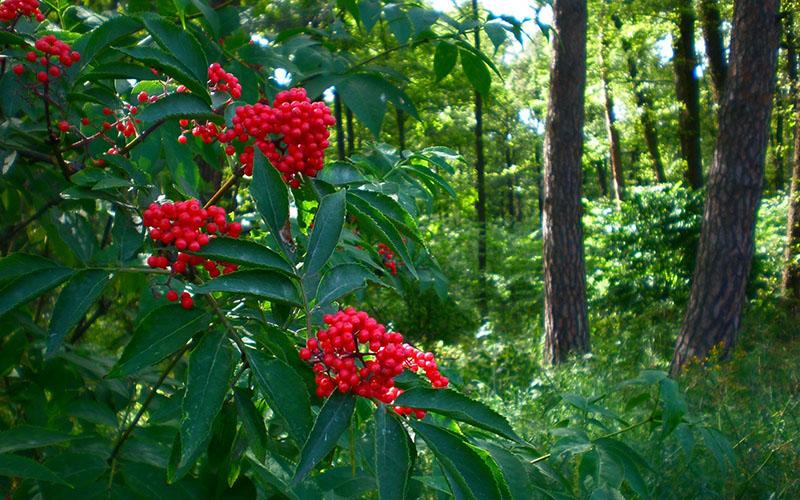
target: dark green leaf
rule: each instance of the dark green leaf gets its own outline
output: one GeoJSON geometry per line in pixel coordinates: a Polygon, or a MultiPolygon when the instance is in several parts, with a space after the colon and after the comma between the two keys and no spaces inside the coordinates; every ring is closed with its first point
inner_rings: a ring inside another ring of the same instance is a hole
{"type": "Polygon", "coordinates": [[[9,283],[0,290],[0,316],[54,288],[71,277],[75,273],[70,269],[59,267],[42,269],[20,277],[9,283]]]}
{"type": "Polygon", "coordinates": [[[208,77],[208,62],[202,47],[190,32],[181,28],[174,24],[154,15],[145,15],[144,20],[144,25],[159,45],[170,53],[198,81],[205,81],[208,77]]]}
{"type": "Polygon", "coordinates": [[[359,17],[364,26],[367,33],[371,31],[380,18],[381,8],[380,2],[373,0],[363,0],[358,2],[359,17]]]}
{"type": "Polygon", "coordinates": [[[376,138],[379,136],[386,110],[386,104],[388,100],[387,89],[390,85],[383,79],[374,75],[356,74],[339,83],[335,88],[347,106],[352,110],[355,115],[370,131],[376,138]]]}
{"type": "Polygon", "coordinates": [[[396,401],[398,405],[422,409],[445,415],[459,421],[471,424],[517,442],[524,442],[516,433],[505,418],[481,402],[476,401],[450,389],[414,388],[405,392],[398,397],[396,401]]]}
{"type": "Polygon", "coordinates": [[[379,497],[381,500],[394,499],[401,500],[405,498],[412,466],[409,438],[402,424],[394,413],[388,411],[385,405],[380,404],[376,410],[375,419],[375,468],[377,477],[379,497]]]}
{"type": "Polygon", "coordinates": [[[205,257],[242,265],[279,270],[288,273],[293,273],[293,267],[279,254],[270,248],[250,240],[226,238],[213,238],[198,254],[205,257]]]}
{"type": "Polygon", "coordinates": [[[437,460],[448,473],[448,481],[452,480],[451,489],[468,491],[471,497],[477,499],[501,499],[501,492],[491,468],[480,454],[468,444],[459,436],[450,431],[426,423],[410,421],[411,426],[430,448],[437,460]]]}
{"type": "Polygon", "coordinates": [[[196,293],[203,294],[214,292],[241,293],[253,295],[276,301],[300,305],[302,301],[296,286],[291,279],[282,273],[264,269],[245,270],[223,275],[195,288],[196,293]]]}
{"type": "Polygon", "coordinates": [[[89,32],[84,34],[74,45],[75,50],[79,51],[81,55],[80,64],[80,68],[86,67],[99,54],[118,40],[139,30],[142,28],[142,24],[139,20],[126,16],[117,16],[105,21],[96,28],[89,32]]]}
{"type": "Polygon", "coordinates": [[[139,324],[134,332],[133,337],[124,350],[120,360],[108,376],[115,377],[130,375],[144,368],[160,361],[182,347],[191,339],[194,334],[207,329],[210,319],[209,315],[198,309],[185,310],[179,304],[168,304],[151,311],[139,324]]]}
{"type": "Polygon", "coordinates": [[[183,84],[191,91],[192,95],[198,96],[205,102],[210,105],[211,99],[205,83],[207,80],[206,76],[201,80],[197,79],[181,65],[179,61],[166,52],[152,47],[135,46],[127,48],[118,48],[117,50],[131,57],[138,62],[145,64],[158,70],[173,78],[179,83],[183,84]]]}
{"type": "Polygon", "coordinates": [[[484,26],[484,30],[494,46],[495,54],[499,48],[507,39],[507,32],[505,28],[505,22],[500,19],[494,19],[487,22],[484,26]]]}
{"type": "Polygon", "coordinates": [[[437,82],[440,81],[450,73],[456,64],[458,57],[458,50],[456,46],[447,41],[442,40],[437,44],[434,56],[434,73],[437,82]]]}
{"type": "Polygon", "coordinates": [[[144,123],[149,124],[164,120],[173,119],[192,118],[204,120],[221,121],[221,116],[213,114],[211,109],[201,98],[189,93],[173,93],[144,108],[137,117],[144,123]]]}
{"type": "Polygon", "coordinates": [[[367,280],[371,280],[377,283],[381,283],[374,273],[359,264],[342,264],[332,268],[323,275],[316,293],[316,306],[320,307],[328,304],[335,300],[340,299],[347,294],[364,286],[367,280]]]}
{"type": "Polygon", "coordinates": [[[336,186],[352,184],[362,184],[366,182],[365,177],[351,164],[343,162],[336,162],[326,165],[324,169],[319,172],[316,178],[323,181],[336,186]]]}
{"type": "Polygon", "coordinates": [[[47,342],[47,353],[53,353],[58,349],[66,336],[81,319],[101,294],[112,278],[108,271],[94,270],[85,270],[76,274],[62,290],[53,310],[51,317],[47,342]]]}
{"type": "Polygon", "coordinates": [[[285,254],[289,255],[288,245],[282,240],[281,231],[289,217],[288,192],[286,185],[277,170],[270,165],[259,149],[255,147],[253,176],[249,191],[255,202],[258,210],[276,241],[280,243],[285,254]]]}
{"type": "Polygon", "coordinates": [[[389,4],[383,8],[385,18],[388,23],[389,27],[399,44],[403,44],[407,42],[412,32],[412,25],[409,19],[397,4],[389,4]]]}
{"type": "Polygon", "coordinates": [[[339,438],[348,427],[355,408],[355,396],[351,394],[345,394],[335,391],[324,403],[315,421],[314,425],[302,450],[301,455],[293,481],[295,485],[301,482],[306,476],[335,446],[339,438]]]}
{"type": "Polygon", "coordinates": [[[258,386],[270,407],[284,422],[290,434],[298,443],[302,443],[307,436],[312,424],[312,418],[310,406],[310,400],[305,384],[302,379],[289,365],[282,361],[274,358],[270,359],[261,352],[249,349],[246,353],[252,371],[258,386]]]}
{"type": "Polygon", "coordinates": [[[211,7],[206,0],[192,0],[192,3],[202,14],[215,36],[219,36],[220,32],[220,21],[219,16],[214,8],[211,7]]]}
{"type": "Polygon", "coordinates": [[[308,249],[304,264],[304,275],[313,275],[320,271],[333,253],[339,241],[344,223],[346,194],[343,190],[323,197],[316,212],[313,229],[309,238],[308,249]]]}
{"type": "Polygon", "coordinates": [[[239,416],[249,444],[256,458],[262,463],[265,459],[268,441],[264,419],[252,402],[253,394],[251,390],[238,387],[234,389],[234,396],[239,416]]]}
{"type": "Polygon", "coordinates": [[[14,253],[4,258],[0,259],[0,282],[5,281],[9,281],[17,277],[25,275],[44,269],[60,268],[60,264],[39,256],[20,253],[14,253]]]}
{"type": "Polygon", "coordinates": [[[491,78],[490,73],[482,59],[469,50],[462,49],[460,52],[461,58],[462,68],[468,80],[475,90],[485,97],[489,93],[491,82],[491,78]]]}
{"type": "Polygon", "coordinates": [[[190,463],[190,459],[206,444],[215,418],[228,392],[229,381],[235,366],[235,353],[224,332],[212,332],[206,334],[190,354],[185,397],[183,401],[182,419],[180,428],[181,440],[181,458],[178,468],[190,463]]]}
{"type": "Polygon", "coordinates": [[[48,468],[26,457],[14,455],[0,455],[0,476],[4,476],[45,481],[57,483],[68,484],[48,468]]]}
{"type": "Polygon", "coordinates": [[[390,247],[393,251],[399,255],[403,263],[409,270],[416,279],[418,276],[415,267],[402,236],[398,231],[394,224],[384,215],[362,200],[355,198],[348,205],[348,211],[357,218],[360,229],[375,234],[379,239],[390,247]]]}
{"type": "Polygon", "coordinates": [[[64,442],[73,438],[70,435],[63,432],[39,427],[27,426],[21,426],[0,432],[0,454],[21,450],[33,449],[52,445],[64,442]]]}
{"type": "Polygon", "coordinates": [[[666,378],[660,381],[660,398],[663,411],[663,416],[662,437],[670,434],[681,421],[683,417],[688,411],[686,402],[676,381],[670,378],[666,378]]]}

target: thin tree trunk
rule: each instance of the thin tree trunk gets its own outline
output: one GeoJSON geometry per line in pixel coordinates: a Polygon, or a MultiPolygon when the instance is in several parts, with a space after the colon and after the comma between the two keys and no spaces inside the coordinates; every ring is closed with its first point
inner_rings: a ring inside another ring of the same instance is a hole
{"type": "Polygon", "coordinates": [[[601,194],[604,197],[608,196],[608,190],[606,176],[606,160],[595,160],[594,162],[596,171],[598,178],[598,183],[600,188],[601,194]]]}
{"type": "Polygon", "coordinates": [[[405,115],[402,109],[396,107],[396,117],[398,129],[398,149],[401,159],[404,153],[403,153],[406,148],[405,139],[405,115]]]}
{"type": "MultiPolygon", "coordinates": [[[[516,222],[523,222],[523,209],[522,196],[519,190],[515,190],[516,208],[516,222]]],[[[514,176],[515,185],[519,185],[520,181],[519,173],[516,173],[514,176]]]]}
{"type": "Polygon", "coordinates": [[[542,152],[538,146],[534,150],[535,162],[536,175],[537,189],[537,203],[540,228],[542,225],[543,216],[544,210],[544,186],[543,171],[542,152]]]}
{"type": "Polygon", "coordinates": [[[552,54],[544,152],[544,198],[543,239],[545,331],[544,362],[554,364],[566,360],[572,353],[585,353],[590,349],[587,312],[581,200],[582,174],[581,165],[584,113],[584,95],[586,76],[586,40],[587,8],[585,0],[554,0],[553,5],[555,31],[558,35],[551,38],[552,54]]]}
{"type": "Polygon", "coordinates": [[[334,115],[336,122],[336,132],[337,154],[337,160],[345,160],[345,137],[341,98],[338,93],[339,92],[334,91],[334,115]]]}
{"type": "Polygon", "coordinates": [[[724,91],[726,77],[728,68],[725,53],[725,46],[721,27],[722,21],[717,0],[700,0],[699,4],[701,25],[704,37],[706,58],[708,59],[708,65],[711,78],[715,101],[719,103],[724,91]]]}
{"type": "MultiPolygon", "coordinates": [[[[474,129],[476,161],[475,165],[477,198],[476,203],[476,211],[478,226],[478,276],[479,286],[478,307],[482,320],[488,315],[486,271],[486,235],[487,231],[485,189],[485,165],[483,135],[483,96],[476,90],[474,94],[474,102],[475,130],[474,129]]],[[[472,0],[473,17],[478,20],[478,7],[477,0],[472,0]]],[[[477,31],[474,37],[474,46],[480,51],[480,37],[477,31]]]]}
{"type": "MultiPolygon", "coordinates": [[[[658,133],[655,126],[652,114],[653,106],[652,99],[646,92],[639,81],[639,73],[637,61],[632,49],[630,40],[622,36],[622,47],[625,54],[629,76],[633,84],[633,92],[640,115],[640,121],[656,179],[658,183],[666,183],[666,178],[663,163],[660,154],[658,133]]],[[[621,33],[622,25],[621,19],[615,14],[612,19],[619,33],[621,33]]]]}
{"type": "Polygon", "coordinates": [[[785,265],[782,276],[782,290],[785,297],[796,300],[800,300],[800,240],[800,81],[798,81],[798,70],[797,39],[793,16],[791,10],[787,10],[784,20],[784,31],[786,39],[787,71],[790,88],[790,97],[796,119],[794,133],[794,143],[792,159],[792,173],[789,200],[787,232],[787,242],[785,250],[785,265]]]}
{"type": "MultiPolygon", "coordinates": [[[[783,143],[784,130],[783,125],[783,117],[779,111],[775,117],[775,130],[771,138],[773,154],[773,164],[775,172],[774,181],[774,186],[777,191],[783,189],[784,181],[784,166],[783,143]]],[[[780,110],[780,96],[776,94],[776,100],[775,105],[776,109],[780,110]]]]}
{"type": "Polygon", "coordinates": [[[734,14],[729,75],[719,112],[719,128],[714,157],[709,174],[708,192],[689,302],[671,365],[671,374],[676,375],[689,361],[706,359],[713,348],[723,358],[729,353],[735,342],[745,301],[746,280],[751,266],[754,244],[754,232],[763,179],[778,45],[778,0],[737,0],[734,5],[734,14]]]}
{"type": "Polygon", "coordinates": [[[345,109],[346,124],[347,134],[347,156],[350,157],[353,155],[354,151],[355,136],[354,127],[354,119],[352,110],[348,106],[345,109]]]}
{"type": "Polygon", "coordinates": [[[513,165],[512,150],[508,140],[509,135],[507,132],[505,142],[505,156],[508,196],[508,213],[511,221],[515,221],[515,191],[514,176],[511,170],[513,165]]]}
{"type": "Polygon", "coordinates": [[[700,120],[699,84],[695,70],[697,65],[697,60],[694,39],[694,24],[695,18],[692,4],[692,0],[678,0],[677,4],[679,9],[678,32],[674,39],[674,66],[676,86],[676,95],[680,106],[678,135],[680,140],[682,156],[687,168],[685,176],[690,186],[695,189],[699,189],[703,184],[701,149],[700,120]]]}
{"type": "Polygon", "coordinates": [[[611,164],[612,180],[613,191],[615,200],[619,202],[624,199],[625,193],[625,185],[619,134],[616,124],[613,95],[610,87],[606,62],[606,55],[608,48],[608,41],[603,32],[601,34],[600,68],[603,90],[606,130],[608,139],[611,164]]]}

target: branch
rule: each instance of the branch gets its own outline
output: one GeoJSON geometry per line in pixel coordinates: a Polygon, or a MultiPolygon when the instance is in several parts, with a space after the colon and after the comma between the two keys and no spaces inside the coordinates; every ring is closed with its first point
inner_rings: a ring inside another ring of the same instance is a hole
{"type": "Polygon", "coordinates": [[[204,207],[206,209],[216,202],[230,187],[234,185],[239,176],[234,173],[231,177],[227,179],[205,204],[204,207]]]}
{"type": "Polygon", "coordinates": [[[160,126],[166,122],[166,119],[162,119],[157,121],[152,125],[146,129],[140,134],[136,136],[133,140],[125,145],[119,152],[119,154],[123,155],[127,153],[134,147],[140,143],[148,136],[160,126]]]}
{"type": "Polygon", "coordinates": [[[30,217],[16,224],[11,225],[4,231],[0,237],[0,241],[4,243],[10,243],[10,240],[21,230],[44,214],[48,209],[61,203],[64,199],[60,197],[50,200],[30,217]]]}

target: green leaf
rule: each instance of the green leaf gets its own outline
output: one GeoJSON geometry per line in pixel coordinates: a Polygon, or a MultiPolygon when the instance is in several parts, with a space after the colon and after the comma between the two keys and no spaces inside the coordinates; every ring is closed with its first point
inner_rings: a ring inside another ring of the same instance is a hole
{"type": "Polygon", "coordinates": [[[104,50],[120,39],[141,29],[142,25],[141,21],[127,16],[117,16],[105,21],[96,28],[85,34],[75,42],[74,48],[81,53],[80,68],[84,68],[91,62],[104,50]]]}
{"type": "Polygon", "coordinates": [[[418,235],[417,225],[416,221],[404,207],[393,198],[381,192],[358,189],[352,189],[347,191],[348,196],[355,196],[368,203],[378,211],[397,222],[399,227],[406,234],[418,241],[421,241],[418,235]]]}
{"type": "Polygon", "coordinates": [[[78,272],[62,290],[52,312],[47,341],[47,351],[50,355],[58,349],[66,336],[88,311],[91,306],[100,296],[110,281],[112,276],[108,271],[90,269],[78,272]]]}
{"type": "Polygon", "coordinates": [[[151,311],[138,325],[131,340],[125,348],[120,359],[108,377],[118,377],[133,374],[146,367],[156,363],[175,352],[183,346],[197,333],[207,329],[210,321],[210,315],[198,309],[185,310],[179,304],[168,304],[151,311]]]}
{"type": "Polygon", "coordinates": [[[184,68],[179,61],[163,50],[151,47],[135,46],[136,47],[122,48],[122,47],[115,49],[122,53],[131,57],[138,62],[154,68],[175,79],[176,82],[183,84],[191,91],[192,95],[198,96],[205,102],[210,105],[211,99],[206,86],[207,77],[205,77],[201,80],[196,79],[193,75],[184,68]]]}
{"type": "Polygon", "coordinates": [[[5,30],[0,30],[0,45],[15,45],[26,46],[27,44],[23,37],[5,30]]]}
{"type": "Polygon", "coordinates": [[[324,403],[315,421],[310,434],[301,452],[301,456],[293,480],[293,485],[300,483],[313,468],[335,447],[338,440],[348,427],[355,408],[355,396],[351,394],[345,394],[335,391],[324,403]]]}
{"type": "Polygon", "coordinates": [[[412,467],[411,454],[408,435],[396,415],[388,411],[385,405],[379,403],[375,416],[375,468],[377,477],[379,497],[382,500],[394,499],[401,500],[405,498],[412,467]]]}
{"type": "Polygon", "coordinates": [[[65,481],[48,468],[26,457],[14,455],[0,455],[0,476],[4,476],[45,481],[50,482],[68,485],[65,481]]]}
{"type": "Polygon", "coordinates": [[[708,427],[698,427],[699,433],[702,438],[706,448],[712,453],[720,469],[724,472],[728,470],[729,465],[736,465],[736,456],[734,450],[726,436],[718,430],[708,427]]]}
{"type": "Polygon", "coordinates": [[[9,281],[17,277],[25,275],[44,269],[61,268],[60,264],[39,256],[20,253],[14,253],[4,258],[0,259],[0,282],[9,281]]]}
{"type": "Polygon", "coordinates": [[[487,441],[479,441],[479,447],[489,453],[497,464],[501,471],[503,476],[507,483],[512,500],[524,500],[530,497],[530,492],[532,487],[528,471],[521,459],[509,451],[494,443],[487,441]]]}
{"type": "Polygon", "coordinates": [[[383,8],[385,17],[390,29],[400,45],[407,42],[412,32],[412,25],[409,19],[397,4],[389,4],[383,8]]]}
{"type": "Polygon", "coordinates": [[[643,458],[631,448],[621,441],[609,438],[601,438],[595,441],[595,444],[602,453],[607,455],[616,462],[623,468],[623,475],[624,479],[631,488],[642,499],[649,499],[650,497],[647,485],[639,471],[639,467],[646,467],[647,465],[643,458]]]}
{"type": "Polygon", "coordinates": [[[394,224],[384,215],[362,200],[355,198],[348,203],[348,211],[357,218],[358,224],[360,229],[375,234],[379,239],[390,247],[401,258],[403,262],[415,278],[418,278],[417,272],[402,236],[398,231],[394,224]]]}
{"type": "Polygon", "coordinates": [[[468,80],[475,90],[485,97],[489,94],[491,79],[490,73],[482,59],[469,50],[461,49],[461,58],[462,68],[468,80]]]}
{"type": "Polygon", "coordinates": [[[291,274],[294,268],[279,254],[270,248],[250,240],[221,237],[213,239],[196,254],[204,257],[242,265],[279,270],[291,274]]]}
{"type": "Polygon", "coordinates": [[[299,444],[307,437],[312,424],[312,419],[309,396],[302,378],[287,363],[275,358],[271,359],[259,351],[247,350],[246,355],[258,386],[273,412],[283,420],[290,434],[299,444]]]}
{"type": "Polygon", "coordinates": [[[54,288],[68,279],[74,274],[73,270],[61,267],[42,269],[19,277],[5,286],[0,291],[0,316],[54,288]]]}
{"type": "Polygon", "coordinates": [[[676,381],[670,378],[666,378],[660,381],[660,399],[663,410],[663,416],[662,437],[670,434],[681,421],[688,410],[686,402],[676,381]]]}
{"type": "Polygon", "coordinates": [[[337,186],[352,184],[363,184],[367,182],[366,178],[350,163],[340,162],[333,162],[320,171],[315,179],[321,180],[330,184],[337,186]]]}
{"type": "Polygon", "coordinates": [[[438,389],[421,387],[407,390],[397,398],[396,404],[402,406],[422,409],[447,416],[456,420],[470,424],[517,442],[524,443],[504,417],[482,403],[471,399],[450,389],[438,389]]]}
{"type": "Polygon", "coordinates": [[[382,283],[375,275],[375,274],[363,266],[358,264],[342,264],[332,268],[323,275],[316,293],[316,306],[321,307],[343,297],[349,293],[363,287],[368,279],[378,283],[382,283]]]}
{"type": "Polygon", "coordinates": [[[206,81],[208,77],[208,69],[209,65],[202,47],[190,32],[156,15],[145,15],[143,19],[145,26],[158,44],[172,55],[198,81],[206,81]]]}
{"type": "Polygon", "coordinates": [[[240,293],[253,295],[276,301],[299,305],[303,304],[295,283],[288,277],[282,273],[264,269],[257,270],[245,270],[223,275],[195,288],[195,293],[204,294],[213,292],[240,293]]]}
{"type": "Polygon", "coordinates": [[[310,276],[320,271],[333,253],[339,241],[344,224],[346,192],[342,190],[323,197],[316,212],[313,229],[309,238],[308,249],[304,264],[304,274],[310,276]]]}
{"type": "Polygon", "coordinates": [[[209,5],[207,1],[203,0],[192,0],[192,3],[202,14],[215,36],[219,36],[220,32],[220,20],[216,10],[209,5]]]}
{"type": "Polygon", "coordinates": [[[430,169],[420,165],[410,164],[400,166],[402,170],[410,173],[425,183],[432,192],[435,190],[431,186],[437,186],[453,198],[457,197],[455,190],[452,187],[446,180],[437,173],[430,169]]]}
{"type": "Polygon", "coordinates": [[[219,413],[228,391],[229,381],[236,363],[235,353],[223,331],[208,332],[193,350],[189,358],[186,388],[186,393],[183,400],[182,419],[180,428],[181,442],[181,458],[178,468],[188,465],[190,459],[207,443],[215,417],[219,413]]]}
{"type": "Polygon", "coordinates": [[[469,492],[470,498],[481,499],[501,499],[500,489],[491,468],[476,450],[469,445],[459,436],[450,431],[422,422],[408,421],[416,433],[424,440],[446,472],[448,472],[448,480],[451,484],[451,489],[456,490],[460,489],[469,492]]]}
{"type": "Polygon", "coordinates": [[[376,139],[379,136],[386,110],[386,104],[388,100],[387,90],[388,82],[378,76],[365,74],[356,74],[339,83],[335,88],[345,103],[355,115],[370,131],[376,139]]]}
{"type": "Polygon", "coordinates": [[[118,61],[112,63],[96,67],[92,71],[83,73],[79,76],[79,81],[83,81],[96,82],[102,79],[131,79],[143,81],[155,78],[150,69],[140,65],[118,61]]]}
{"type": "Polygon", "coordinates": [[[21,450],[33,449],[52,445],[64,442],[72,439],[72,436],[63,432],[39,427],[29,426],[21,426],[0,432],[0,454],[21,450]]]}
{"type": "Polygon", "coordinates": [[[434,72],[437,83],[438,82],[445,78],[453,69],[458,59],[458,50],[456,46],[445,40],[443,40],[437,44],[434,56],[434,72]]]}
{"type": "Polygon", "coordinates": [[[380,18],[381,12],[381,7],[380,2],[373,0],[363,0],[358,2],[358,10],[360,19],[364,26],[367,33],[371,31],[380,18]]]}
{"type": "Polygon", "coordinates": [[[254,161],[253,176],[249,191],[255,202],[258,210],[276,241],[280,244],[286,255],[290,255],[289,247],[282,237],[281,232],[289,217],[288,190],[280,175],[276,169],[270,165],[259,149],[255,147],[254,154],[254,161]]]}
{"type": "Polygon", "coordinates": [[[234,397],[240,419],[251,449],[258,460],[263,463],[267,454],[268,438],[263,417],[252,402],[253,394],[251,390],[238,387],[234,389],[234,397]]]}
{"type": "Polygon", "coordinates": [[[173,93],[147,106],[138,114],[138,118],[142,120],[143,123],[150,124],[160,121],[170,119],[194,118],[204,120],[210,120],[219,122],[223,119],[218,115],[215,115],[207,104],[201,98],[189,93],[173,93]]]}
{"type": "Polygon", "coordinates": [[[493,19],[484,24],[484,30],[494,46],[495,53],[507,39],[507,32],[505,28],[505,22],[500,19],[493,19]]]}

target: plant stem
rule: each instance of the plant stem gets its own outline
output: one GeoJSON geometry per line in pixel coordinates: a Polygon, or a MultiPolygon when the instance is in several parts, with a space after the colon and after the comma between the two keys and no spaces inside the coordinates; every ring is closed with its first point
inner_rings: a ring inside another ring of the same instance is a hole
{"type": "Polygon", "coordinates": [[[235,173],[225,181],[206,203],[204,206],[206,209],[216,202],[228,189],[233,186],[236,181],[238,177],[235,173]]]}

